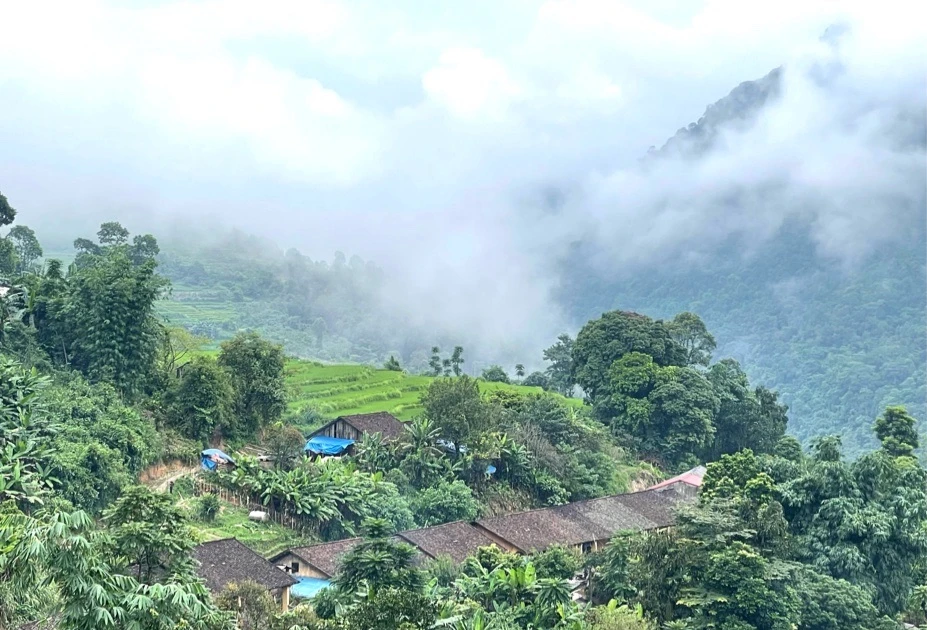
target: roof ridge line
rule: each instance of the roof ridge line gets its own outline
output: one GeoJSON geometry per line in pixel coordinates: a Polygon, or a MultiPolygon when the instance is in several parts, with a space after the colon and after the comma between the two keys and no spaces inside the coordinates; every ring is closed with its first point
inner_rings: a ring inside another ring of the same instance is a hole
{"type": "Polygon", "coordinates": [[[551,511],[560,508],[613,498],[629,496],[641,494],[648,492],[659,492],[680,483],[686,483],[681,480],[677,480],[669,484],[660,488],[651,487],[646,489],[632,492],[614,494],[601,496],[558,505],[535,508],[502,514],[495,516],[478,519],[471,522],[478,523],[487,518],[491,519],[542,511],[551,511]]]}

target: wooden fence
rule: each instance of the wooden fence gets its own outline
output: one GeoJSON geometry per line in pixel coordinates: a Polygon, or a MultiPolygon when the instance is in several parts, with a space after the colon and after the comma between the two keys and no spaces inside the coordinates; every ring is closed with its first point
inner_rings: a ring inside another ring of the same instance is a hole
{"type": "Polygon", "coordinates": [[[277,510],[272,507],[263,505],[253,496],[243,491],[237,491],[212,483],[198,474],[194,479],[193,489],[196,496],[200,496],[204,494],[213,494],[225,501],[252,511],[261,511],[266,513],[269,521],[294,530],[302,535],[313,535],[318,533],[318,527],[303,516],[277,510]]]}

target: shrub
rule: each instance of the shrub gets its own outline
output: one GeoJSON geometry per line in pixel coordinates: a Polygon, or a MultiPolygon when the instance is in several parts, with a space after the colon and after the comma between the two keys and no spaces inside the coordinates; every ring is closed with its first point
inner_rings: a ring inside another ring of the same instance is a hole
{"type": "Polygon", "coordinates": [[[579,570],[582,564],[581,558],[575,550],[559,545],[555,545],[533,556],[531,561],[539,578],[572,579],[579,570]]]}
{"type": "Polygon", "coordinates": [[[422,526],[438,524],[461,520],[472,520],[479,514],[479,505],[468,486],[458,479],[452,482],[443,481],[418,493],[412,502],[413,511],[417,521],[422,526]]]}
{"type": "Polygon", "coordinates": [[[217,496],[211,493],[208,493],[201,496],[199,499],[197,507],[197,514],[200,519],[207,522],[212,521],[215,519],[220,509],[220,502],[217,496]]]}

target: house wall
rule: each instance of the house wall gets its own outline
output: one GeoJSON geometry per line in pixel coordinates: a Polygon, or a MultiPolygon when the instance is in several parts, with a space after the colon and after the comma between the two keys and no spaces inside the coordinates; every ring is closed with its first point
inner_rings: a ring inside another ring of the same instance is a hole
{"type": "Polygon", "coordinates": [[[356,428],[342,420],[337,420],[313,434],[342,439],[349,439],[357,441],[363,436],[356,428]]]}
{"type": "Polygon", "coordinates": [[[275,566],[291,567],[294,562],[299,563],[299,570],[290,574],[297,576],[316,578],[330,580],[331,576],[319,570],[304,560],[292,554],[287,554],[274,562],[275,566]]]}

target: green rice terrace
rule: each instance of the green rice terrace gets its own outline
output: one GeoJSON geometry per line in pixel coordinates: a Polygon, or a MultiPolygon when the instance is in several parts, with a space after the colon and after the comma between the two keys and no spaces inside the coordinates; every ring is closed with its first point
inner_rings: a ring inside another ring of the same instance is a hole
{"type": "MultiPolygon", "coordinates": [[[[292,358],[287,361],[286,374],[289,401],[287,415],[292,422],[304,429],[310,429],[317,425],[318,416],[327,420],[338,416],[383,411],[388,411],[401,420],[408,420],[421,412],[420,398],[434,378],[360,365],[342,364],[325,365],[321,363],[292,358]]],[[[484,393],[501,390],[521,395],[543,393],[542,388],[481,381],[480,388],[484,393]]],[[[564,399],[577,406],[581,405],[580,399],[564,399]]]]}

